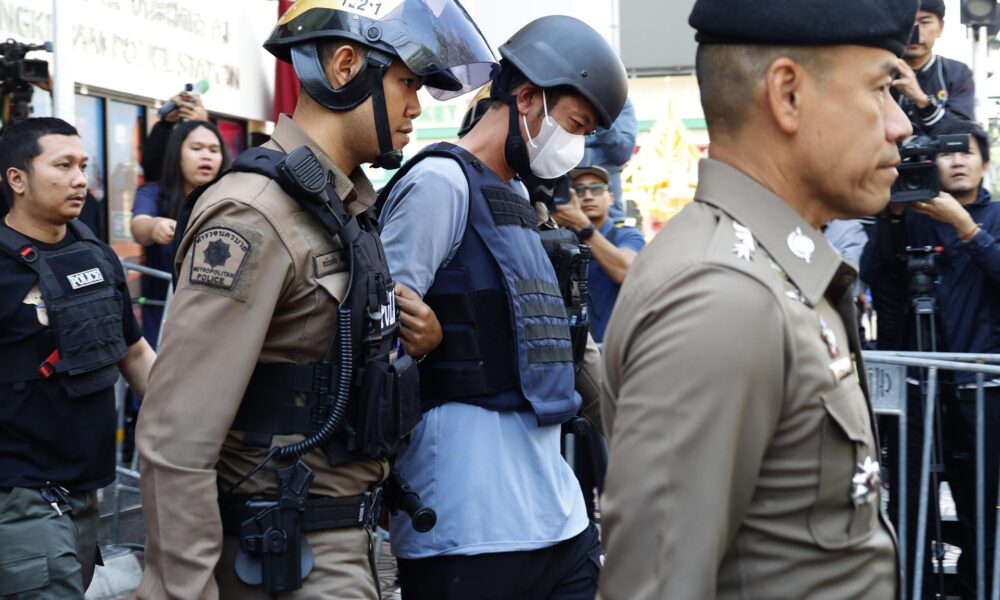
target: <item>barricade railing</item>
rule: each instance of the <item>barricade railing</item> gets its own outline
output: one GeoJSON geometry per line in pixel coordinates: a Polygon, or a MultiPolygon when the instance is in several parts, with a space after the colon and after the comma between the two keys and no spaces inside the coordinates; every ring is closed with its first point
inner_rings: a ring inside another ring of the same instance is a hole
{"type": "MultiPolygon", "coordinates": [[[[1000,377],[1000,354],[970,354],[938,352],[864,351],[864,357],[875,413],[897,416],[899,429],[897,471],[892,493],[899,496],[897,533],[901,565],[907,565],[907,542],[908,538],[906,509],[907,385],[907,367],[926,368],[926,391],[923,397],[923,432],[920,461],[920,476],[914,571],[902,590],[902,597],[906,598],[907,584],[912,583],[912,600],[920,600],[922,594],[927,534],[927,517],[930,495],[930,470],[936,406],[939,389],[939,370],[976,373],[975,426],[975,456],[976,588],[976,600],[1000,600],[1000,553],[995,550],[992,567],[992,587],[988,597],[985,587],[985,452],[985,391],[986,375],[1000,377]]],[[[1000,527],[995,533],[995,547],[1000,548],[1000,527]]],[[[990,508],[1000,516],[1000,505],[990,508]]]]}
{"type": "MultiPolygon", "coordinates": [[[[129,401],[127,385],[123,377],[119,377],[115,387],[117,406],[116,449],[116,478],[113,493],[113,507],[112,544],[119,545],[120,539],[120,529],[122,493],[139,496],[138,484],[140,477],[138,466],[138,452],[134,445],[131,460],[125,465],[124,449],[127,405],[129,401]],[[134,484],[125,483],[127,479],[134,484]]],[[[161,336],[168,309],[173,297],[172,274],[127,261],[121,261],[125,272],[132,271],[169,282],[166,299],[162,301],[163,311],[159,331],[161,336]]],[[[161,305],[157,300],[135,299],[138,304],[156,306],[161,305]]],[[[154,345],[159,346],[159,338],[154,345]]]]}

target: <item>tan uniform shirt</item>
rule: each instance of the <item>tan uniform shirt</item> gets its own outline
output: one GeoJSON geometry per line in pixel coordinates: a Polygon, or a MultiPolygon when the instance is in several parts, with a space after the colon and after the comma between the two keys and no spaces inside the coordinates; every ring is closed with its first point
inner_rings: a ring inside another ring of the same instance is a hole
{"type": "MultiPolygon", "coordinates": [[[[229,431],[256,363],[309,363],[324,358],[335,330],[337,305],[349,281],[339,242],[330,239],[320,225],[270,179],[256,174],[232,173],[220,180],[199,198],[175,259],[180,276],[138,423],[137,445],[141,455],[141,490],[147,533],[146,568],[140,590],[140,598],[215,598],[219,595],[212,573],[219,559],[223,536],[217,501],[219,488],[228,489],[266,454],[266,449],[243,446],[241,432],[229,431]]],[[[290,118],[282,116],[267,147],[289,152],[305,144],[315,152],[350,213],[360,213],[375,200],[371,184],[359,170],[347,177],[290,118]]],[[[363,459],[331,468],[321,450],[314,450],[303,458],[316,474],[309,493],[333,496],[357,496],[387,475],[387,463],[363,459]]],[[[274,461],[238,489],[239,494],[261,494],[275,492],[275,469],[290,462],[274,461]]],[[[303,439],[297,436],[274,436],[275,446],[303,439]]]]}
{"type": "Polygon", "coordinates": [[[601,579],[600,596],[606,600],[746,598],[802,600],[808,598],[892,599],[896,588],[896,552],[893,532],[879,510],[879,488],[870,473],[879,456],[871,408],[849,345],[848,327],[855,330],[849,296],[857,272],[782,200],[735,168],[708,159],[701,164],[696,201],[684,209],[637,258],[622,289],[605,338],[606,386],[603,423],[610,436],[610,461],[603,506],[607,560],[601,579]]]}

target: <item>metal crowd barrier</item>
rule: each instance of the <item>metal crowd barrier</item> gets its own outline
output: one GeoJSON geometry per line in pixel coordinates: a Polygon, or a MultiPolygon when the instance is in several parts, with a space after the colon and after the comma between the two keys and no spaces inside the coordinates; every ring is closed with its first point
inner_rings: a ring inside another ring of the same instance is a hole
{"type": "MultiPolygon", "coordinates": [[[[924,397],[924,423],[921,453],[921,468],[915,553],[912,600],[920,600],[922,594],[927,533],[927,512],[929,500],[931,449],[939,382],[938,374],[940,370],[972,372],[976,374],[975,429],[975,497],[977,530],[976,535],[976,599],[981,600],[987,599],[985,587],[985,455],[985,375],[1000,377],[1000,354],[978,354],[880,351],[867,351],[863,353],[875,413],[897,416],[899,426],[897,479],[893,484],[893,493],[899,496],[899,508],[897,532],[901,565],[907,565],[907,541],[908,537],[906,513],[906,476],[907,366],[927,369],[927,385],[924,397]]],[[[992,589],[989,596],[992,600],[1000,600],[1000,551],[995,550],[992,568],[992,589]]],[[[996,547],[1000,549],[1000,526],[996,532],[996,547]]],[[[903,580],[902,598],[906,598],[907,581],[903,580]]],[[[1000,503],[994,509],[1000,518],[1000,503]]]]}
{"type": "MultiPolygon", "coordinates": [[[[133,447],[132,459],[127,466],[124,461],[125,424],[127,402],[129,402],[127,385],[123,377],[119,376],[115,389],[117,404],[116,451],[116,478],[113,493],[113,510],[112,545],[119,545],[120,537],[121,495],[125,493],[139,495],[138,451],[133,447]],[[127,484],[124,480],[130,480],[133,484],[127,484]]],[[[173,297],[172,275],[167,272],[153,269],[123,260],[122,265],[126,272],[134,271],[144,275],[167,280],[169,284],[166,299],[161,303],[164,309],[159,331],[161,336],[168,309],[173,297]]],[[[157,306],[159,302],[137,299],[137,303],[157,306]]],[[[155,345],[159,346],[158,338],[155,345]]]]}

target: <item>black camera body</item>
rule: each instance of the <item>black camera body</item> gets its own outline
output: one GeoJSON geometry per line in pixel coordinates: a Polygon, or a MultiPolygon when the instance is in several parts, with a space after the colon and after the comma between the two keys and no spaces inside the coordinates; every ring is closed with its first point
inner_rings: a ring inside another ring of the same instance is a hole
{"type": "Polygon", "coordinates": [[[932,296],[936,290],[938,274],[936,266],[936,258],[940,252],[940,248],[929,246],[916,247],[908,246],[904,250],[909,278],[909,290],[911,297],[932,296]]]}
{"type": "Polygon", "coordinates": [[[29,52],[39,50],[52,51],[52,45],[49,41],[41,45],[20,43],[12,39],[8,39],[0,44],[0,92],[5,98],[9,96],[11,101],[10,121],[15,122],[31,117],[32,108],[30,103],[32,95],[32,83],[48,83],[49,77],[48,63],[44,60],[26,59],[25,55],[29,52]]]}
{"type": "Polygon", "coordinates": [[[890,200],[892,202],[908,202],[929,200],[935,198],[940,192],[940,182],[936,159],[938,154],[943,153],[968,152],[970,142],[968,134],[955,134],[951,135],[940,135],[933,139],[925,136],[916,136],[907,140],[899,148],[902,163],[897,167],[898,177],[893,185],[890,200]]]}

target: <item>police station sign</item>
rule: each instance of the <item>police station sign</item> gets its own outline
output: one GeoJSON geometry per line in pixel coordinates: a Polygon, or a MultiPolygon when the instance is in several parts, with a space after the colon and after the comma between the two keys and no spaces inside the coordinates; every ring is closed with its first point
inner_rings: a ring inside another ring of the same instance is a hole
{"type": "MultiPolygon", "coordinates": [[[[75,0],[60,4],[60,17],[72,22],[73,75],[77,83],[152,99],[164,99],[180,91],[183,84],[205,79],[210,87],[205,100],[210,110],[250,119],[265,120],[269,118],[272,99],[274,60],[260,47],[276,18],[276,3],[259,0],[75,0]],[[71,13],[63,15],[62,6],[71,13]]],[[[52,41],[52,2],[44,0],[0,0],[0,37],[27,42],[52,41]]]]}

